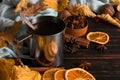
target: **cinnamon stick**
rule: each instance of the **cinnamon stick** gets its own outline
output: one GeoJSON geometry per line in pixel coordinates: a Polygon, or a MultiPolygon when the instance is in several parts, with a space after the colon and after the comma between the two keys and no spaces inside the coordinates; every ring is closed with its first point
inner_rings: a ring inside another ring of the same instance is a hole
{"type": "Polygon", "coordinates": [[[30,67],[30,69],[35,71],[42,72],[43,72],[51,68],[52,67],[30,67]]]}
{"type": "Polygon", "coordinates": [[[87,48],[89,47],[90,41],[86,40],[88,39],[80,38],[76,38],[76,42],[81,46],[87,48]]]}
{"type": "MultiPolygon", "coordinates": [[[[36,71],[40,72],[44,72],[49,69],[53,68],[55,67],[30,67],[30,69],[36,71]]],[[[64,69],[63,67],[59,67],[59,68],[64,69]]]]}
{"type": "Polygon", "coordinates": [[[84,38],[80,37],[75,37],[71,35],[65,34],[64,36],[66,41],[67,40],[68,41],[73,40],[75,44],[78,44],[76,45],[81,46],[87,48],[89,47],[90,41],[84,38]]]}

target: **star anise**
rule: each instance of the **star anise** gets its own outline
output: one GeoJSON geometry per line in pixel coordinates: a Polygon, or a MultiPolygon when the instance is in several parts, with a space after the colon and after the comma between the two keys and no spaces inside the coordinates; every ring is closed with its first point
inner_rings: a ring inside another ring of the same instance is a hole
{"type": "Polygon", "coordinates": [[[106,45],[104,44],[98,44],[97,48],[95,49],[102,51],[107,49],[106,45]]]}
{"type": "Polygon", "coordinates": [[[78,66],[81,68],[86,69],[90,68],[92,64],[89,62],[85,61],[83,62],[78,66]]]}

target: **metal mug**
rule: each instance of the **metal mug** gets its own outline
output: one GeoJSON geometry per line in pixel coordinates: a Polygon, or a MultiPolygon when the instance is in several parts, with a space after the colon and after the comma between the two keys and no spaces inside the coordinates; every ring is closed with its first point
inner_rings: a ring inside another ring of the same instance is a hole
{"type": "MultiPolygon", "coordinates": [[[[24,35],[24,39],[26,36],[26,38],[30,36],[32,37],[29,38],[30,42],[29,41],[30,56],[33,58],[35,58],[40,66],[56,66],[56,67],[61,65],[63,60],[64,46],[64,39],[65,23],[63,21],[56,17],[50,16],[40,16],[36,18],[33,18],[31,21],[31,23],[35,26],[33,27],[37,27],[37,29],[36,30],[32,30],[32,29],[28,27],[27,32],[28,30],[28,33],[24,35]]],[[[19,38],[23,39],[22,37],[19,38]]]]}

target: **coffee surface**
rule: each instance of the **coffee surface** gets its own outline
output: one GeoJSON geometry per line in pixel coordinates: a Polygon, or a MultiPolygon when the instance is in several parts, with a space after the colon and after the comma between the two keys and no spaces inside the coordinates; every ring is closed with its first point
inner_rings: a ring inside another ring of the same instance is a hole
{"type": "Polygon", "coordinates": [[[65,28],[63,27],[59,24],[54,22],[39,22],[33,25],[38,28],[34,31],[33,32],[34,34],[41,35],[51,35],[56,34],[60,32],[65,28]]]}

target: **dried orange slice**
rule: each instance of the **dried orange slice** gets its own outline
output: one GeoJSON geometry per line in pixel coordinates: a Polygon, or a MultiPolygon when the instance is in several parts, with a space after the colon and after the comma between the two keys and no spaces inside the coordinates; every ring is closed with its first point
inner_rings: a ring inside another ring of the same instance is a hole
{"type": "Polygon", "coordinates": [[[81,68],[71,68],[73,69],[68,69],[65,73],[65,79],[68,80],[96,80],[93,75],[88,72],[85,70],[81,68]]]}
{"type": "Polygon", "coordinates": [[[109,35],[107,33],[103,32],[89,32],[87,35],[87,39],[90,41],[101,44],[105,44],[108,43],[109,39],[109,35]]]}
{"type": "Polygon", "coordinates": [[[65,74],[66,70],[65,69],[61,69],[61,70],[56,71],[54,76],[54,80],[65,80],[65,74]]]}
{"type": "Polygon", "coordinates": [[[44,51],[45,57],[48,61],[53,62],[55,60],[55,56],[52,56],[50,50],[49,44],[46,44],[44,48],[44,51]]]}
{"type": "Polygon", "coordinates": [[[41,80],[54,80],[54,76],[55,72],[61,69],[62,68],[52,68],[44,72],[43,77],[43,79],[41,80]]]}
{"type": "Polygon", "coordinates": [[[55,41],[52,40],[52,41],[46,44],[44,48],[44,51],[46,59],[51,62],[55,60],[55,57],[58,51],[58,47],[55,41]]]}
{"type": "Polygon", "coordinates": [[[120,11],[120,4],[117,6],[117,10],[120,11]]]}

